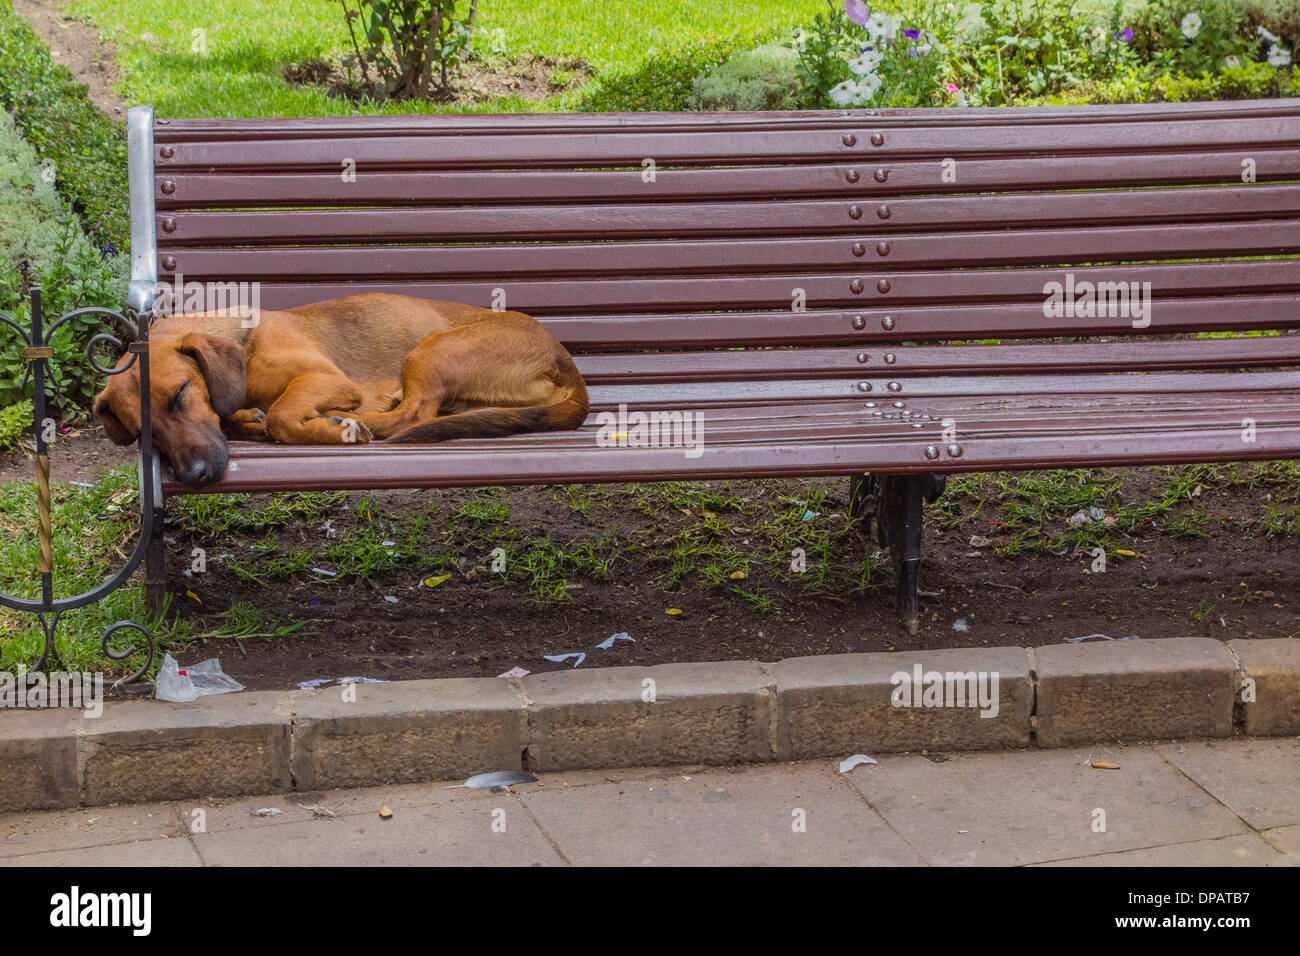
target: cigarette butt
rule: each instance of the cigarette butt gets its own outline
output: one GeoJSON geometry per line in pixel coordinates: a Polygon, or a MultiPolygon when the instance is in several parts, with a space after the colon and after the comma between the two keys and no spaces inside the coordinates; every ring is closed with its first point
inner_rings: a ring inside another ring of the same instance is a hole
{"type": "Polygon", "coordinates": [[[1120,765],[1106,762],[1092,762],[1091,767],[1096,769],[1111,770],[1116,770],[1121,769],[1120,765]]]}

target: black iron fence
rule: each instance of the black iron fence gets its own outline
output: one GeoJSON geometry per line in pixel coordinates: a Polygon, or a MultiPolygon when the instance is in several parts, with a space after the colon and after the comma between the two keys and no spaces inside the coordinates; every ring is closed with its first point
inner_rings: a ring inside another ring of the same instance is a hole
{"type": "MultiPolygon", "coordinates": [[[[40,287],[31,289],[31,323],[30,333],[13,320],[0,315],[0,321],[15,330],[24,346],[22,354],[29,367],[25,382],[33,383],[33,420],[35,435],[39,557],[40,599],[22,598],[0,592],[0,605],[35,615],[45,641],[39,658],[27,667],[28,673],[48,673],[62,669],[62,662],[54,640],[62,614],[99,602],[124,584],[150,551],[154,536],[161,533],[156,521],[160,485],[159,462],[152,446],[150,418],[148,335],[149,322],[134,320],[119,312],[97,307],[78,309],[56,318],[47,328],[42,315],[40,287]],[[49,447],[53,432],[47,413],[46,384],[51,374],[52,337],[65,322],[85,315],[99,315],[116,323],[129,334],[127,343],[107,332],[92,336],[85,349],[94,370],[105,375],[120,375],[138,363],[141,402],[138,462],[141,533],[133,551],[117,572],[98,586],[74,597],[54,598],[53,520],[49,447]],[[104,368],[95,359],[95,348],[102,343],[124,349],[129,359],[117,368],[104,368]]],[[[150,692],[153,686],[143,679],[153,665],[157,646],[148,628],[135,620],[121,620],[108,627],[100,640],[102,652],[111,660],[123,661],[143,651],[147,659],[135,672],[114,682],[109,691],[132,693],[150,692]],[[115,636],[124,631],[134,632],[129,645],[122,648],[115,636]]]]}

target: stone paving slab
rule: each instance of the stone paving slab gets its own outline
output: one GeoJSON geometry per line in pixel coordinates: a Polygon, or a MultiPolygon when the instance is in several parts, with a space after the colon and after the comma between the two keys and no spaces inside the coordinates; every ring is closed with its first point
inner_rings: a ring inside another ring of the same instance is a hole
{"type": "Polygon", "coordinates": [[[1160,748],[1160,753],[1177,768],[1257,830],[1300,824],[1300,738],[1249,738],[1230,742],[1192,741],[1170,744],[1160,748]]]}
{"type": "Polygon", "coordinates": [[[939,865],[1016,865],[1247,833],[1246,825],[1149,748],[1124,748],[1105,758],[1122,766],[1116,771],[1095,769],[1088,765],[1089,749],[1013,753],[955,754],[940,764],[915,755],[889,759],[876,772],[864,774],[856,770],[847,777],[873,807],[930,862],[939,865]],[[1105,832],[1093,832],[1096,810],[1104,811],[1105,832]]]}
{"type": "Polygon", "coordinates": [[[539,866],[562,865],[565,861],[548,842],[515,794],[491,794],[492,799],[468,800],[395,812],[391,820],[381,820],[376,812],[194,835],[195,847],[205,865],[226,866],[277,865],[330,866],[414,865],[539,866]]]}
{"type": "Polygon", "coordinates": [[[68,850],[169,837],[183,836],[185,832],[176,805],[169,803],[154,803],[60,811],[11,813],[0,817],[0,859],[53,850],[68,850]]]}
{"type": "Polygon", "coordinates": [[[578,865],[715,865],[724,860],[730,865],[919,865],[925,862],[822,761],[807,764],[750,767],[741,772],[691,779],[633,780],[611,785],[525,794],[520,797],[571,862],[578,865]]]}
{"type": "Polygon", "coordinates": [[[1270,825],[1291,818],[1299,740],[1236,739],[1053,750],[890,755],[841,775],[833,759],[724,768],[691,766],[549,773],[511,793],[449,789],[439,782],[61,811],[28,811],[0,814],[0,865],[465,865],[782,865],[988,865],[1033,864],[1102,866],[1293,865],[1300,863],[1300,824],[1270,825]],[[1099,770],[1087,765],[1088,756],[1120,764],[1121,770],[1099,770]],[[277,806],[285,812],[272,818],[252,817],[249,810],[277,806]],[[1105,832],[1092,831],[1097,808],[1105,810],[1105,832]],[[324,818],[299,805],[328,807],[337,816],[324,818]],[[202,810],[203,832],[191,832],[196,810],[202,810]],[[391,821],[377,816],[384,803],[394,811],[391,821]]]}
{"type": "Polygon", "coordinates": [[[1103,867],[1211,867],[1300,866],[1300,855],[1290,857],[1271,846],[1259,835],[1249,834],[1210,840],[1195,841],[1032,865],[1056,867],[1066,866],[1103,867]]]}
{"type": "Polygon", "coordinates": [[[49,867],[68,866],[82,867],[141,866],[160,867],[201,866],[202,862],[192,843],[186,838],[159,839],[55,851],[11,858],[0,861],[0,867],[35,866],[49,867]]]}
{"type": "Polygon", "coordinates": [[[1293,826],[1268,830],[1264,832],[1264,838],[1267,840],[1281,852],[1291,854],[1300,860],[1300,826],[1293,826]]]}

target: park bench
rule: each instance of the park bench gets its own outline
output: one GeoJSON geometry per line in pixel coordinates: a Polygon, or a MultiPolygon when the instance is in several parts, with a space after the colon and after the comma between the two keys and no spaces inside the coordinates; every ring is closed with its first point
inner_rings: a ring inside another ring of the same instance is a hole
{"type": "MultiPolygon", "coordinates": [[[[892,553],[902,623],[916,629],[922,502],[938,498],[947,473],[1300,458],[1300,259],[1300,174],[1300,99],[1250,102],[1021,109],[229,119],[154,118],[148,107],[130,111],[134,309],[148,308],[157,282],[259,283],[261,308],[285,308],[361,291],[386,291],[528,312],[542,319],[573,353],[589,385],[593,415],[582,430],[417,446],[294,446],[234,442],[229,473],[205,492],[403,488],[778,477],[850,476],[855,515],[892,553]],[[638,426],[636,413],[658,412],[658,434],[638,426]],[[683,426],[703,420],[702,445],[683,426]]],[[[162,598],[161,513],[148,564],[152,600],[162,598]]],[[[158,498],[195,492],[154,470],[158,498]]]]}

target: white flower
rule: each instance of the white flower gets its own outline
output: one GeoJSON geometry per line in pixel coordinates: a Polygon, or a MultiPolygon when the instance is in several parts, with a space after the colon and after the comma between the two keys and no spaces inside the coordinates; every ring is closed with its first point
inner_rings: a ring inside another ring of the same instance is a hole
{"type": "Polygon", "coordinates": [[[1200,32],[1202,25],[1202,19],[1197,13],[1190,13],[1185,16],[1181,22],[1180,28],[1183,35],[1189,39],[1194,39],[1200,32]]]}
{"type": "Polygon", "coordinates": [[[1292,60],[1292,53],[1275,43],[1271,47],[1268,54],[1268,62],[1275,67],[1281,67],[1289,65],[1292,60]]]}
{"type": "Polygon", "coordinates": [[[1238,57],[1234,55],[1231,55],[1225,58],[1225,65],[1229,68],[1235,69],[1241,65],[1238,57]]]}
{"type": "Polygon", "coordinates": [[[850,80],[840,83],[829,91],[830,98],[837,106],[864,105],[873,97],[880,87],[882,82],[878,75],[867,75],[855,80],[850,80]]]}
{"type": "Polygon", "coordinates": [[[878,75],[872,74],[860,78],[858,84],[859,98],[857,102],[864,103],[870,100],[880,88],[882,84],[881,78],[878,75]]]}
{"type": "Polygon", "coordinates": [[[1268,30],[1261,24],[1257,29],[1257,34],[1263,39],[1273,44],[1277,44],[1279,42],[1279,38],[1268,30]]]}
{"type": "Polygon", "coordinates": [[[862,75],[872,74],[876,72],[882,61],[882,54],[875,50],[862,53],[859,57],[848,61],[848,66],[855,74],[862,75]]]}
{"type": "Polygon", "coordinates": [[[897,25],[889,13],[879,12],[871,15],[866,25],[867,32],[873,39],[892,42],[895,37],[897,25]]]}
{"type": "Polygon", "coordinates": [[[833,103],[841,107],[850,105],[855,102],[859,94],[858,84],[852,80],[842,82],[829,91],[829,96],[833,103]]]}

